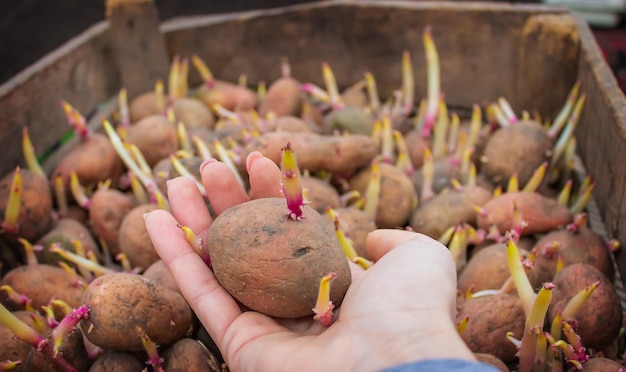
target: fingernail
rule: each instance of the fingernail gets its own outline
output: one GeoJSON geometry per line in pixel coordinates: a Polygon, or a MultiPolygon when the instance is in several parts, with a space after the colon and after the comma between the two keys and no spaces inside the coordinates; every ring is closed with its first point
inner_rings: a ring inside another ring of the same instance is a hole
{"type": "Polygon", "coordinates": [[[149,213],[148,211],[148,213],[144,213],[143,216],[144,220],[146,220],[147,216],[148,218],[149,213]]]}
{"type": "Polygon", "coordinates": [[[246,169],[249,170],[250,170],[252,164],[257,158],[264,156],[258,151],[252,151],[248,156],[246,160],[246,169]]]}
{"type": "Polygon", "coordinates": [[[199,169],[200,171],[201,174],[206,165],[217,162],[217,160],[213,158],[211,158],[202,162],[199,169]]]}

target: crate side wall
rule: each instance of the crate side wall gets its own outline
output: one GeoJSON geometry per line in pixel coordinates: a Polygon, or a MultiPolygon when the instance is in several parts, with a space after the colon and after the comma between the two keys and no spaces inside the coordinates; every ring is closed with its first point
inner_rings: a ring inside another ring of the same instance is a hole
{"type": "MultiPolygon", "coordinates": [[[[448,102],[467,107],[506,97],[517,108],[553,113],[553,108],[562,102],[575,77],[576,55],[572,56],[558,50],[550,56],[549,72],[539,77],[537,73],[539,66],[522,69],[520,64],[538,61],[530,57],[542,40],[524,39],[524,28],[530,16],[541,14],[565,14],[556,10],[526,8],[522,11],[513,6],[501,6],[496,9],[486,6],[458,4],[444,7],[426,6],[416,3],[393,7],[380,3],[354,4],[342,4],[266,13],[186,29],[182,27],[167,33],[167,46],[172,54],[188,55],[195,52],[205,60],[218,78],[234,81],[243,73],[252,84],[262,80],[270,82],[279,77],[281,57],[289,57],[295,78],[323,85],[320,61],[327,61],[333,69],[340,86],[348,87],[360,79],[367,70],[376,76],[381,96],[387,97],[401,86],[401,62],[403,50],[410,51],[415,74],[417,100],[426,95],[426,67],[423,43],[424,28],[429,25],[439,53],[442,76],[442,89],[448,102]],[[545,91],[548,84],[556,88],[556,93],[538,103],[535,93],[545,91]],[[526,54],[519,53],[523,42],[529,50],[526,54]],[[563,65],[574,65],[571,69],[563,71],[563,65]],[[550,81],[544,81],[546,76],[551,76],[550,81]]],[[[191,69],[191,83],[199,83],[198,75],[191,69]]]]}
{"type": "MultiPolygon", "coordinates": [[[[595,183],[594,195],[601,213],[609,239],[618,239],[624,247],[626,240],[626,169],[624,161],[626,157],[626,100],[604,58],[590,30],[585,24],[581,24],[582,51],[580,60],[579,79],[581,83],[581,91],[586,93],[587,98],[576,132],[577,145],[585,166],[595,183]]],[[[626,254],[622,248],[616,256],[622,279],[626,279],[626,254]]]]}
{"type": "Polygon", "coordinates": [[[82,33],[22,72],[0,87],[0,146],[3,150],[3,160],[0,164],[0,175],[6,174],[18,164],[23,164],[21,137],[22,128],[27,127],[38,157],[50,149],[70,130],[60,100],[65,100],[76,108],[85,116],[110,97],[120,86],[118,73],[110,52],[107,23],[100,23],[82,33]]]}

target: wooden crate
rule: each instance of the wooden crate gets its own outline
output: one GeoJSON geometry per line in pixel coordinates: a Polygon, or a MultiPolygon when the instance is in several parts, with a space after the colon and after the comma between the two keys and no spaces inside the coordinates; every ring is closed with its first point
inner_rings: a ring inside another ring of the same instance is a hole
{"type": "MultiPolygon", "coordinates": [[[[232,14],[180,18],[162,24],[160,29],[167,60],[174,54],[187,55],[195,52],[206,61],[219,78],[235,81],[240,74],[246,74],[251,85],[261,80],[270,81],[279,76],[282,56],[289,57],[294,75],[303,80],[322,84],[320,61],[328,61],[334,70],[340,85],[346,86],[359,79],[367,69],[377,77],[381,95],[385,96],[400,85],[400,62],[403,50],[411,51],[416,78],[417,98],[425,95],[425,68],[422,40],[423,27],[430,25],[440,54],[443,90],[449,103],[456,108],[506,97],[518,112],[523,109],[536,110],[547,117],[554,116],[573,83],[579,79],[588,99],[576,132],[581,158],[596,182],[596,200],[609,237],[626,243],[626,168],[622,162],[626,149],[626,101],[603,57],[589,28],[583,21],[573,18],[566,9],[540,5],[468,2],[327,1],[283,8],[232,14]]],[[[69,101],[82,112],[96,117],[106,112],[103,108],[123,85],[131,84],[115,57],[110,25],[104,20],[73,39],[0,87],[0,145],[3,150],[0,174],[5,174],[22,162],[20,139],[22,127],[28,126],[38,154],[51,150],[69,128],[59,103],[61,99],[69,101]]],[[[617,254],[620,266],[626,269],[626,254],[617,254]]],[[[152,55],[146,54],[144,61],[134,61],[150,66],[152,55]]],[[[192,72],[192,83],[199,83],[199,77],[192,72]]]]}

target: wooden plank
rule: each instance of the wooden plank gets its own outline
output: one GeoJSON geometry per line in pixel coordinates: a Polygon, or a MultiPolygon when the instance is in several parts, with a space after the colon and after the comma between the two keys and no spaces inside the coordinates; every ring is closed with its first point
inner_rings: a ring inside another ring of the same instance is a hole
{"type": "Polygon", "coordinates": [[[575,82],[578,69],[578,64],[580,39],[575,19],[568,13],[561,14],[537,14],[528,18],[522,30],[520,44],[518,48],[520,57],[519,66],[519,74],[516,80],[516,91],[521,102],[526,102],[522,109],[535,110],[554,119],[566,98],[569,91],[575,82]]]}
{"type": "MultiPolygon", "coordinates": [[[[541,13],[566,14],[564,9],[535,5],[519,5],[486,3],[428,2],[351,2],[333,1],[278,9],[249,12],[222,17],[191,17],[166,23],[168,49],[173,54],[188,55],[195,52],[204,59],[218,77],[235,81],[240,74],[246,74],[250,83],[278,78],[280,71],[279,66],[282,56],[289,56],[294,77],[302,77],[317,84],[322,84],[320,61],[327,60],[333,68],[340,85],[345,87],[360,79],[365,71],[371,71],[377,78],[381,95],[386,96],[400,87],[400,63],[404,49],[411,51],[417,84],[417,98],[425,95],[425,62],[422,39],[424,27],[430,24],[440,57],[442,75],[442,88],[449,103],[466,106],[505,96],[518,108],[532,110],[535,100],[520,94],[519,89],[545,90],[545,84],[540,80],[525,81],[523,85],[518,84],[520,64],[519,48],[522,36],[522,30],[528,18],[541,13]]],[[[567,87],[573,78],[557,72],[552,83],[567,87]]],[[[192,83],[198,83],[197,75],[192,74],[192,83]]]]}
{"type": "Polygon", "coordinates": [[[21,133],[23,127],[28,126],[37,154],[40,155],[52,147],[69,129],[60,104],[61,99],[68,101],[85,115],[92,111],[98,104],[107,98],[120,87],[117,70],[112,58],[108,37],[108,23],[101,22],[88,29],[19,74],[0,87],[0,144],[3,154],[0,164],[0,175],[4,175],[17,165],[22,164],[21,133]]]}
{"type": "Polygon", "coordinates": [[[129,100],[147,90],[153,89],[156,82],[165,78],[169,67],[168,56],[165,46],[164,40],[159,28],[158,12],[153,0],[107,0],[106,4],[107,10],[107,16],[110,26],[109,31],[112,49],[114,53],[116,63],[120,71],[122,84],[127,88],[129,100]]]}
{"type": "Polygon", "coordinates": [[[587,101],[576,131],[577,144],[586,169],[593,178],[596,184],[594,193],[607,231],[608,239],[618,239],[622,244],[622,248],[617,255],[617,259],[622,278],[626,278],[626,253],[624,249],[626,242],[626,169],[624,161],[626,157],[626,100],[623,93],[618,87],[616,79],[606,63],[593,35],[586,23],[580,21],[578,25],[581,39],[581,51],[579,65],[579,78],[581,82],[581,90],[587,94],[587,101]]]}

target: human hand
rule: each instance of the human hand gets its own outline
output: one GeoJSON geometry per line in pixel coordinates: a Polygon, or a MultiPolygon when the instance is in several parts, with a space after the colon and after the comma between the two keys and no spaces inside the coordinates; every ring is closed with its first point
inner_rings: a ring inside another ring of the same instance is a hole
{"type": "MultiPolygon", "coordinates": [[[[146,218],[146,226],[157,251],[173,275],[182,293],[221,351],[230,369],[234,371],[314,370],[378,370],[407,362],[433,358],[475,359],[455,330],[456,272],[454,262],[446,247],[424,235],[400,230],[377,230],[369,235],[366,246],[368,254],[376,263],[367,272],[353,266],[353,281],[338,311],[335,322],[325,329],[310,317],[303,319],[277,319],[252,311],[242,311],[239,305],[218,282],[202,260],[185,239],[177,227],[179,223],[189,227],[200,236],[204,236],[212,220],[196,185],[190,179],[178,178],[168,182],[168,195],[172,212],[153,211],[146,218]]],[[[218,215],[228,208],[248,200],[248,196],[224,163],[212,162],[201,166],[202,180],[213,208],[218,215]]],[[[274,163],[257,152],[248,157],[246,164],[250,178],[251,194],[255,197],[280,197],[280,171],[274,163]]]]}

